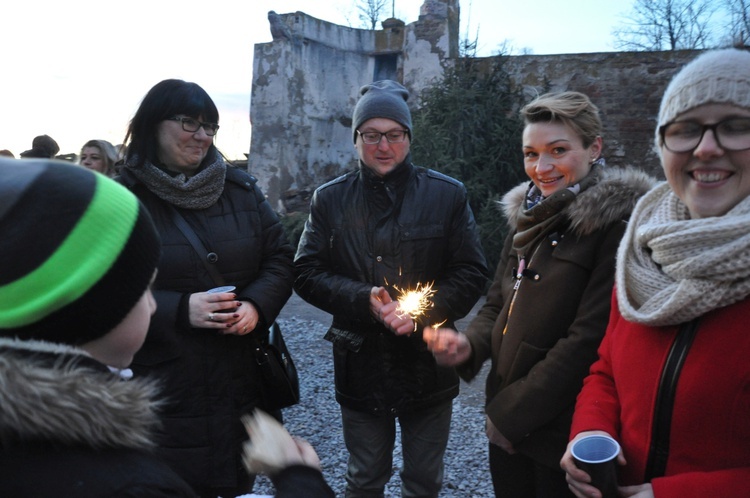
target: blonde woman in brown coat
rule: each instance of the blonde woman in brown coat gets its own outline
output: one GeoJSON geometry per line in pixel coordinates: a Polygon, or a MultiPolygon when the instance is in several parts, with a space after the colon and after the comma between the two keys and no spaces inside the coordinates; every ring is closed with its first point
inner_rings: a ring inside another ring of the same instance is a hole
{"type": "Polygon", "coordinates": [[[443,328],[425,330],[424,338],[439,364],[456,366],[464,380],[472,380],[488,358],[493,364],[487,379],[486,430],[489,441],[490,468],[496,495],[516,498],[571,495],[558,461],[565,451],[575,399],[605,331],[609,313],[617,247],[636,200],[653,185],[653,179],[635,170],[604,167],[602,156],[601,123],[596,106],[586,96],[576,91],[542,95],[521,110],[525,124],[522,147],[525,171],[530,180],[506,193],[501,203],[510,229],[485,305],[463,333],[443,328]]]}

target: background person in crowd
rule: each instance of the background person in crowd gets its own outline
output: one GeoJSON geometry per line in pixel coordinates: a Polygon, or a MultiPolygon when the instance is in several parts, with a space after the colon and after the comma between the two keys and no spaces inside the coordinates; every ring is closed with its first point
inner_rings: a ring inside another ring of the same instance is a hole
{"type": "Polygon", "coordinates": [[[347,498],[382,496],[391,475],[396,421],[400,424],[404,466],[401,475],[403,497],[437,497],[442,484],[444,455],[449,434],[453,398],[458,394],[458,378],[453,368],[439,367],[421,339],[422,324],[444,322],[449,326],[469,312],[480,295],[486,281],[486,264],[464,186],[450,177],[413,165],[409,154],[412,137],[411,115],[407,105],[408,91],[397,82],[384,80],[363,86],[353,114],[353,140],[359,155],[360,168],[316,189],[297,253],[295,289],[304,300],[333,315],[333,323],[325,337],[332,342],[337,402],[341,405],[344,439],[349,454],[346,494],[347,498]],[[434,284],[433,306],[418,322],[400,310],[396,301],[400,289],[414,289],[420,284],[434,284]]]}
{"type": "Polygon", "coordinates": [[[153,432],[158,423],[156,384],[140,378],[124,382],[130,372],[127,368],[146,335],[149,321],[156,307],[150,288],[159,258],[160,242],[146,210],[130,192],[113,181],[71,165],[42,161],[0,160],[0,232],[4,234],[0,250],[0,490],[3,497],[57,498],[62,497],[97,498],[112,496],[165,497],[194,497],[190,486],[153,454],[153,432]]]}
{"type": "Polygon", "coordinates": [[[53,158],[56,156],[60,149],[56,141],[48,135],[41,135],[34,138],[32,142],[32,148],[19,154],[21,158],[53,158]]]}
{"type": "Polygon", "coordinates": [[[606,328],[610,305],[608,297],[613,287],[616,248],[636,201],[655,182],[640,171],[605,168],[602,159],[601,119],[597,108],[584,93],[564,92],[541,95],[520,111],[525,123],[522,146],[525,171],[531,181],[515,187],[503,197],[502,204],[510,229],[486,302],[462,334],[448,327],[426,328],[424,337],[440,365],[456,366],[465,380],[472,380],[486,360],[492,358],[492,369],[487,378],[486,431],[489,441],[490,466],[496,497],[559,497],[571,495],[558,463],[565,450],[575,400],[606,328]]]}
{"type": "Polygon", "coordinates": [[[15,158],[14,154],[9,150],[7,149],[4,149],[0,150],[0,156],[4,157],[15,158]]]}
{"type": "Polygon", "coordinates": [[[100,172],[106,176],[111,177],[115,176],[115,165],[118,159],[117,153],[114,147],[110,142],[103,140],[96,139],[87,141],[81,149],[79,157],[79,164],[89,169],[100,172]]]}
{"type": "MultiPolygon", "coordinates": [[[[648,497],[745,497],[750,489],[750,364],[747,360],[750,349],[747,319],[750,314],[750,68],[750,52],[731,49],[704,53],[683,68],[667,87],[659,111],[656,144],[667,181],[652,190],[638,203],[618,252],[616,282],[609,327],[591,371],[578,398],[571,433],[574,439],[593,433],[607,433],[621,444],[619,479],[621,496],[648,497]]],[[[597,497],[601,494],[588,484],[590,476],[576,467],[568,450],[560,462],[577,497],[597,497]]]]}
{"type": "Polygon", "coordinates": [[[119,179],[141,199],[151,214],[162,240],[162,257],[153,291],[158,306],[145,343],[133,362],[133,372],[160,380],[169,401],[163,408],[164,427],[159,447],[167,462],[203,496],[235,496],[249,492],[252,482],[241,461],[242,443],[247,437],[239,417],[263,405],[259,371],[253,352],[255,341],[263,338],[293,290],[293,249],[285,238],[282,226],[252,176],[228,165],[212,141],[219,128],[219,112],[208,94],[197,84],[169,78],[155,85],[146,95],[130,123],[126,139],[127,157],[119,179]],[[213,293],[205,292],[223,283],[236,287],[236,291],[213,293]],[[199,254],[190,242],[190,237],[198,238],[209,254],[199,254]],[[179,228],[178,212],[189,228],[179,228]]]}

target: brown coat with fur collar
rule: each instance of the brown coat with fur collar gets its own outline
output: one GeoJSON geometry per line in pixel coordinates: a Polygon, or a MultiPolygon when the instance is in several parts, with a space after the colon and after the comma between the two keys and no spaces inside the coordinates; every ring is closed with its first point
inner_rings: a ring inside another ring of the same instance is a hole
{"type": "Polygon", "coordinates": [[[472,346],[472,358],[458,370],[465,380],[473,379],[486,359],[492,357],[492,367],[487,380],[487,414],[501,433],[510,440],[516,450],[549,467],[557,468],[566,446],[575,400],[590,366],[596,358],[596,351],[607,326],[614,276],[616,251],[628,218],[637,201],[656,181],[641,172],[631,169],[601,168],[599,182],[581,193],[564,211],[563,220],[539,243],[527,265],[530,271],[514,292],[517,257],[511,246],[519,209],[525,199],[528,183],[517,186],[504,196],[502,204],[511,229],[485,304],[465,332],[472,346]]]}

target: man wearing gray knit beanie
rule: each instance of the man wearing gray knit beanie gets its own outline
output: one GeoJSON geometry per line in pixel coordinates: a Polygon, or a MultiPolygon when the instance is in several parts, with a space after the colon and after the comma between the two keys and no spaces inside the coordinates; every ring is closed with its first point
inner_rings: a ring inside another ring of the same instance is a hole
{"type": "Polygon", "coordinates": [[[354,143],[356,143],[359,127],[368,120],[374,118],[387,118],[399,123],[408,133],[410,138],[412,134],[411,114],[407,102],[409,94],[405,87],[392,80],[382,80],[363,86],[360,90],[360,97],[353,113],[352,128],[354,143]]]}
{"type": "Polygon", "coordinates": [[[382,496],[391,475],[396,421],[400,424],[404,467],[400,473],[403,497],[437,497],[442,485],[444,455],[448,441],[453,399],[458,395],[458,378],[454,369],[438,366],[422,340],[423,327],[441,323],[451,327],[471,310],[486,283],[487,269],[474,218],[462,183],[437,172],[413,165],[411,158],[412,125],[408,90],[396,81],[386,80],[363,85],[352,118],[353,141],[359,157],[359,168],[318,188],[312,199],[309,218],[302,235],[295,260],[296,272],[295,290],[306,301],[333,315],[333,323],[325,338],[333,343],[333,361],[337,400],[341,406],[344,437],[348,453],[346,498],[382,496]],[[403,292],[419,290],[427,302],[421,311],[410,310],[404,305],[403,292]]]}

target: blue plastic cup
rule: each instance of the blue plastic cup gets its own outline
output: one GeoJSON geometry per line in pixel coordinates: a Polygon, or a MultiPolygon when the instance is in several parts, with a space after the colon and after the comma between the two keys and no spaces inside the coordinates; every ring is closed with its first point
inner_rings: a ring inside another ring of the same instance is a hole
{"type": "Polygon", "coordinates": [[[603,498],[617,498],[617,483],[616,458],[620,451],[620,447],[617,441],[607,435],[589,435],[576,441],[571,448],[571,452],[578,468],[588,473],[592,480],[590,484],[601,491],[603,498]]]}

